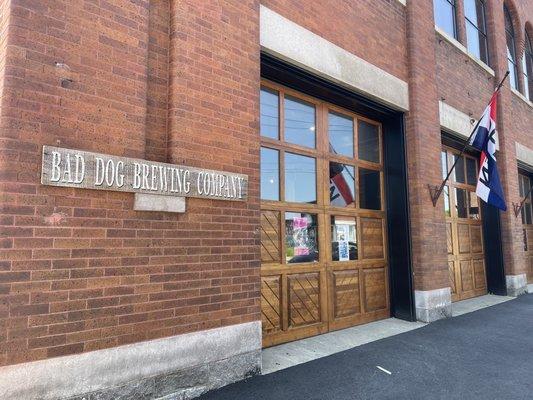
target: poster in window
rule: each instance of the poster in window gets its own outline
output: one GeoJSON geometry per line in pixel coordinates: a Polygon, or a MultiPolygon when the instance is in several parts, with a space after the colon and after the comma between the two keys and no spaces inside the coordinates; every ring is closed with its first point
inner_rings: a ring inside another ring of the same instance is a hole
{"type": "Polygon", "coordinates": [[[294,256],[303,255],[309,255],[310,252],[309,247],[308,226],[308,222],[307,218],[303,217],[293,217],[293,229],[294,251],[294,256]]]}

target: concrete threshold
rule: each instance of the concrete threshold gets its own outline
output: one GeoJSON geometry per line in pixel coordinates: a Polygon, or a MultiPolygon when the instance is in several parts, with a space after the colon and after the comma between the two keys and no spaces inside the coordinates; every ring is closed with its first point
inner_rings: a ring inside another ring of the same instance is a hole
{"type": "MultiPolygon", "coordinates": [[[[327,356],[365,344],[423,327],[428,324],[420,322],[410,322],[393,318],[387,319],[332,332],[264,349],[262,353],[262,374],[264,375],[327,356]]],[[[486,295],[452,303],[452,316],[458,316],[514,299],[514,297],[490,295],[486,295]]],[[[533,285],[529,285],[530,293],[533,292],[533,285]]]]}
{"type": "Polygon", "coordinates": [[[330,355],[374,341],[392,336],[425,326],[425,323],[417,322],[410,322],[393,318],[387,319],[332,332],[272,347],[264,349],[262,353],[262,373],[267,374],[330,355]]]}
{"type": "Polygon", "coordinates": [[[504,296],[500,296],[488,294],[481,296],[477,297],[452,303],[452,315],[453,317],[461,315],[498,304],[514,299],[515,297],[504,296]]]}

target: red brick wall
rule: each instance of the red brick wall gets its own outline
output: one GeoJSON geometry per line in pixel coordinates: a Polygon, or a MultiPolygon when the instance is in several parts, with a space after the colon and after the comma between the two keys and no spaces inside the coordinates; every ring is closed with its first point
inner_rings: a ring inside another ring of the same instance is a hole
{"type": "Polygon", "coordinates": [[[441,180],[441,169],[434,167],[440,165],[440,151],[441,145],[438,103],[435,66],[436,60],[435,50],[430,39],[434,35],[433,8],[431,2],[411,2],[407,11],[407,31],[409,67],[409,91],[410,109],[406,121],[406,135],[409,188],[414,286],[416,290],[431,290],[450,286],[446,256],[446,247],[445,224],[441,198],[437,207],[433,207],[427,185],[439,185],[441,180]]]}
{"type": "Polygon", "coordinates": [[[328,0],[316,2],[304,2],[297,0],[263,0],[261,4],[330,41],[342,48],[356,55],[403,80],[407,81],[408,75],[406,33],[406,8],[397,0],[348,1],[328,0]]]}
{"type": "Polygon", "coordinates": [[[258,97],[259,80],[258,1],[224,1],[199,7],[198,2],[172,2],[174,29],[170,32],[169,1],[56,1],[11,0],[4,97],[0,123],[0,233],[0,364],[10,364],[87,351],[218,326],[259,319],[259,245],[255,229],[259,224],[258,201],[258,97]],[[192,165],[217,168],[250,175],[250,202],[238,203],[191,199],[187,201],[187,214],[179,215],[133,211],[133,194],[46,187],[39,184],[41,149],[43,143],[119,155],[185,162],[192,165]],[[167,150],[167,111],[171,122],[171,147],[167,150]],[[170,38],[175,42],[169,71],[170,38]],[[69,66],[57,69],[56,61],[69,66]],[[174,80],[169,91],[169,72],[174,80]]]}
{"type": "MultiPolygon", "coordinates": [[[[437,51],[437,81],[440,98],[448,104],[478,119],[489,100],[495,86],[507,69],[506,47],[503,5],[502,0],[488,0],[487,5],[487,18],[490,65],[496,72],[494,78],[462,52],[438,35],[435,44],[437,51]]],[[[533,108],[509,90],[509,81],[507,81],[499,96],[498,125],[500,144],[500,153],[498,157],[501,178],[509,209],[507,213],[502,213],[502,237],[504,246],[504,263],[507,274],[523,274],[526,268],[522,242],[522,229],[520,217],[516,218],[513,212],[512,203],[519,203],[518,178],[515,144],[516,141],[533,149],[533,108]]],[[[533,20],[533,3],[522,0],[520,1],[506,2],[511,10],[515,24],[517,53],[522,53],[525,23],[533,20]]],[[[461,42],[466,46],[466,38],[460,37],[461,42]]],[[[461,26],[463,20],[457,20],[461,26]]]]}
{"type": "MultiPolygon", "coordinates": [[[[0,365],[4,365],[81,352],[219,326],[259,319],[259,167],[258,100],[260,76],[259,0],[204,2],[191,0],[73,1],[4,0],[0,36],[0,87],[3,83],[0,121],[0,365]],[[41,145],[55,145],[245,173],[251,178],[248,203],[187,199],[187,213],[179,215],[133,211],[133,194],[46,187],[39,184],[41,145]],[[69,66],[57,68],[56,62],[69,66]]],[[[438,117],[438,99],[478,118],[495,83],[485,71],[434,33],[431,3],[411,0],[407,9],[395,0],[302,3],[292,0],[264,0],[264,5],[409,83],[411,110],[407,116],[407,133],[415,289],[426,290],[448,286],[442,199],[436,209],[431,205],[426,185],[439,183],[440,132],[438,117]]],[[[518,201],[515,139],[533,149],[531,107],[505,88],[500,106],[501,166],[508,202],[518,201]]],[[[488,0],[491,50],[498,79],[506,65],[501,0],[488,0]]],[[[507,273],[523,272],[518,221],[510,212],[502,216],[507,273]]],[[[520,25],[533,20],[533,4],[527,0],[514,2],[520,25]]]]}

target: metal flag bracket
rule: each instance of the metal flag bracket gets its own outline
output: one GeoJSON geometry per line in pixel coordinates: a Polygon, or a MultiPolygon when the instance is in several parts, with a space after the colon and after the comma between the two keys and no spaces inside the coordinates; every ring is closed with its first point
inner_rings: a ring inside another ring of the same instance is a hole
{"type": "MultiPolygon", "coordinates": [[[[429,193],[434,207],[435,207],[442,192],[457,163],[466,150],[473,135],[476,131],[482,119],[479,119],[476,124],[472,130],[461,151],[458,157],[455,157],[455,161],[442,182],[439,186],[428,184],[429,193]]],[[[494,91],[496,92],[500,90],[509,74],[508,70],[494,91]]],[[[521,208],[523,204],[519,207],[521,208]]],[[[516,214],[516,208],[515,211],[516,214]]]]}

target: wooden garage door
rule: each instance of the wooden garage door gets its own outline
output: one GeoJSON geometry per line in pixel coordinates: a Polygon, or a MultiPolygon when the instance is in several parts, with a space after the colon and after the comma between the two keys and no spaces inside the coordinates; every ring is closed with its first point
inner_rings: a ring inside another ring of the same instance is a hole
{"type": "Polygon", "coordinates": [[[379,124],[342,109],[268,82],[263,82],[261,93],[261,295],[263,345],[268,346],[375,320],[389,316],[387,253],[386,249],[381,140],[381,128],[379,124]]]}
{"type": "MultiPolygon", "coordinates": [[[[480,202],[475,192],[477,180],[477,160],[472,157],[463,155],[458,162],[450,180],[443,193],[444,201],[444,210],[446,217],[447,242],[450,283],[452,291],[452,300],[456,301],[482,295],[487,293],[486,277],[480,202]]],[[[442,165],[443,177],[459,155],[458,151],[445,147],[442,152],[442,165]]]]}
{"type": "Polygon", "coordinates": [[[524,202],[521,212],[523,239],[527,270],[527,277],[528,283],[533,283],[533,220],[532,197],[530,192],[531,186],[531,180],[529,175],[520,173],[519,176],[519,186],[520,198],[523,199],[529,193],[524,202]]]}

